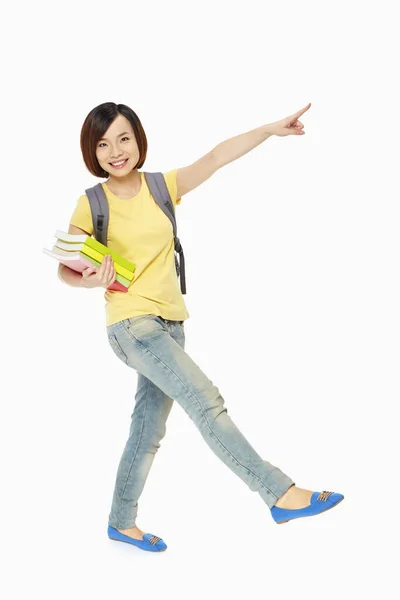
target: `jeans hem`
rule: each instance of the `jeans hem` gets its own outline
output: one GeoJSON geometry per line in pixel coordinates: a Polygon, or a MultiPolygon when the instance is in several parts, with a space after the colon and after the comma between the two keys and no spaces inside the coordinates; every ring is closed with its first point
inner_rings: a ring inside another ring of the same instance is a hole
{"type": "Polygon", "coordinates": [[[122,529],[126,530],[131,528],[136,527],[136,523],[130,524],[119,525],[113,524],[109,522],[108,525],[114,528],[119,530],[122,529]]]}
{"type": "Polygon", "coordinates": [[[275,506],[276,503],[288,490],[291,487],[296,485],[295,482],[292,481],[280,494],[280,495],[276,497],[272,505],[268,505],[270,509],[274,506],[275,506]]]}

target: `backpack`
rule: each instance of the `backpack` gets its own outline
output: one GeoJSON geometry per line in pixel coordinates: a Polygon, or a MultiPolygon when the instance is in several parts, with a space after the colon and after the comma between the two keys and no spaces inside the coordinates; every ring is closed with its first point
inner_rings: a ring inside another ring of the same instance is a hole
{"type": "MultiPolygon", "coordinates": [[[[143,172],[151,194],[158,205],[171,221],[173,227],[174,241],[174,251],[175,265],[178,277],[180,277],[180,285],[182,294],[186,294],[186,289],[185,266],[183,250],[179,239],[177,236],[177,230],[175,212],[173,204],[164,178],[162,172],[153,172],[155,173],[143,172]],[[175,252],[179,253],[180,258],[179,264],[175,252]]],[[[89,200],[92,216],[95,239],[107,247],[107,235],[109,219],[109,205],[101,183],[99,183],[92,187],[85,190],[89,200]]]]}

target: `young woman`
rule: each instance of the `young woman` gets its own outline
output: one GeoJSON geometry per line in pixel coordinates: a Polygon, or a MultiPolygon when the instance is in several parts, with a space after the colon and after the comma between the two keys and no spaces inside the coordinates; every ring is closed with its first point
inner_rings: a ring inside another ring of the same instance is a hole
{"type": "MultiPolygon", "coordinates": [[[[297,487],[290,477],[258,455],[230,418],[219,390],[184,350],[185,342],[184,322],[189,316],[177,278],[172,224],[151,196],[141,169],[146,161],[147,139],[139,118],[129,106],[108,102],[95,107],[86,117],[81,132],[81,148],[85,164],[92,175],[108,180],[101,184],[107,197],[110,209],[107,246],[137,265],[134,279],[127,292],[105,291],[108,341],[119,360],[137,372],[137,389],[129,436],[119,464],[108,525],[108,537],[133,544],[145,550],[160,551],[167,547],[162,539],[137,527],[138,502],[156,453],[166,432],[166,422],[174,400],[178,402],[190,417],[213,452],[254,491],[258,492],[268,507],[275,522],[283,523],[296,518],[318,514],[338,504],[343,498],[342,494],[324,491],[318,492],[297,487]]],[[[174,207],[180,203],[182,197],[208,179],[220,168],[245,154],[273,135],[281,136],[305,134],[299,117],[311,107],[309,103],[305,108],[282,120],[267,124],[221,143],[191,165],[163,173],[174,207]]],[[[59,277],[68,284],[89,288],[110,286],[117,276],[112,261],[107,255],[99,268],[91,267],[80,274],[60,264],[59,277]]],[[[80,196],[70,222],[69,233],[93,235],[94,229],[87,194],[80,196]]]]}

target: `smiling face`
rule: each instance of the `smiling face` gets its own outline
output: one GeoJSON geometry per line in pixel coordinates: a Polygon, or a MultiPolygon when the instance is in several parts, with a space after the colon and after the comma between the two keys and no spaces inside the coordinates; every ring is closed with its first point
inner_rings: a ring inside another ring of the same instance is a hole
{"type": "Polygon", "coordinates": [[[96,146],[96,157],[101,167],[113,177],[124,176],[131,172],[138,163],[140,154],[134,133],[131,124],[127,118],[120,114],[115,119],[99,141],[96,146]],[[114,163],[119,163],[124,160],[122,166],[114,163]]]}

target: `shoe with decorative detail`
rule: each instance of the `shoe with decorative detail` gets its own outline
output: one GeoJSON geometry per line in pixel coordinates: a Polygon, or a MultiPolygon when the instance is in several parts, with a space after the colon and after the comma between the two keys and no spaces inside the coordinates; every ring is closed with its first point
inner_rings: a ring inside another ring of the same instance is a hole
{"type": "Polygon", "coordinates": [[[149,533],[144,534],[142,540],[135,539],[131,537],[127,536],[123,534],[113,527],[109,525],[107,530],[108,536],[111,539],[128,543],[132,544],[138,547],[143,550],[153,551],[154,552],[167,550],[167,546],[163,540],[159,537],[149,533]]]}
{"type": "Polygon", "coordinates": [[[332,508],[342,501],[344,498],[343,494],[326,491],[321,492],[313,492],[308,506],[298,509],[286,509],[275,506],[271,508],[271,514],[275,522],[279,524],[285,523],[296,518],[312,516],[322,513],[332,508]]]}

